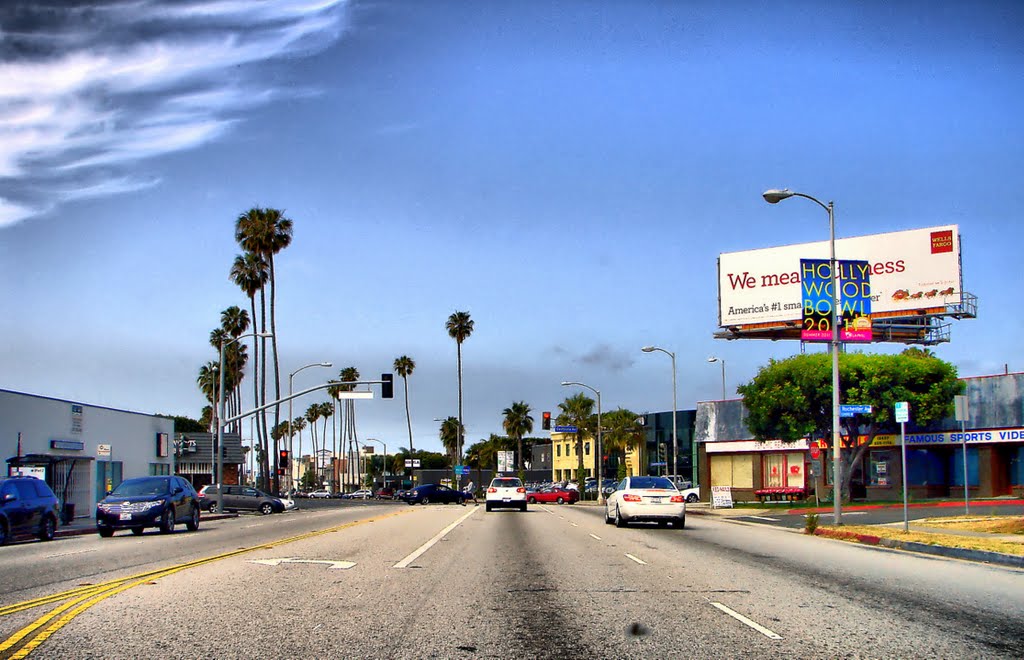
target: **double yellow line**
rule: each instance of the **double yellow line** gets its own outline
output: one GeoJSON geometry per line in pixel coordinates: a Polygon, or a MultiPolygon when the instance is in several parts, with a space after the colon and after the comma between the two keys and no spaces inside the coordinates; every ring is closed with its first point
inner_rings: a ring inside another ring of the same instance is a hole
{"type": "Polygon", "coordinates": [[[0,658],[20,659],[25,657],[77,616],[103,600],[129,589],[181,571],[250,552],[271,548],[343,530],[350,527],[409,513],[408,511],[400,511],[310,532],[181,564],[167,568],[155,570],[94,585],[87,585],[59,593],[0,607],[0,617],[58,602],[65,602],[12,635],[0,643],[0,658]]]}

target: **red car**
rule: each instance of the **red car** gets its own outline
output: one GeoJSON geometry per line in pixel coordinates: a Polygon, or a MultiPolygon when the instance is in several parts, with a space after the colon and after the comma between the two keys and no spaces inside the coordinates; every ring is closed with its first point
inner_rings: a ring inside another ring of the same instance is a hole
{"type": "Polygon", "coordinates": [[[571,504],[579,501],[579,495],[578,491],[553,487],[549,487],[536,492],[532,492],[528,493],[527,498],[528,503],[532,504],[537,503],[552,503],[563,504],[567,503],[571,504]]]}

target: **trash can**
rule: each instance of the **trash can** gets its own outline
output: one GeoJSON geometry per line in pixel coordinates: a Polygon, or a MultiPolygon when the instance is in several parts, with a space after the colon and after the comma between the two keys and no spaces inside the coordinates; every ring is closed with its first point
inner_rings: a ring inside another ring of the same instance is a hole
{"type": "Polygon", "coordinates": [[[63,524],[67,525],[71,524],[75,516],[75,503],[64,503],[62,507],[62,520],[63,524]]]}

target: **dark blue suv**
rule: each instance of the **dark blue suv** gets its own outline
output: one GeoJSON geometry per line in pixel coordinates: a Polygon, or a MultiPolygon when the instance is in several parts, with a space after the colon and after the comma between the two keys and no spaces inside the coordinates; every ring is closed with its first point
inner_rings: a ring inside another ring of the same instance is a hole
{"type": "Polygon", "coordinates": [[[200,520],[200,505],[197,493],[188,481],[178,476],[151,476],[126,479],[97,504],[96,521],[98,534],[104,538],[112,536],[117,529],[128,529],[140,536],[146,527],[157,527],[164,534],[173,532],[176,524],[184,522],[189,532],[198,529],[200,520]]]}
{"type": "Polygon", "coordinates": [[[8,477],[0,480],[0,546],[4,545],[16,536],[23,535],[35,535],[42,541],[52,540],[57,526],[59,506],[57,498],[45,482],[35,477],[8,477]]]}

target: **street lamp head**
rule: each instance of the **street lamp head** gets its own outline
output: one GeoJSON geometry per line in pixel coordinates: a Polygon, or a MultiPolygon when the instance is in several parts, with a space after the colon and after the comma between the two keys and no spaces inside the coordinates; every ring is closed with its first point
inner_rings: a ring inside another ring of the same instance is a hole
{"type": "Polygon", "coordinates": [[[767,203],[775,204],[796,194],[788,189],[771,189],[763,192],[763,197],[767,203]]]}
{"type": "Polygon", "coordinates": [[[256,333],[255,336],[263,338],[268,338],[273,337],[273,333],[267,332],[264,332],[260,333],[256,333]]]}
{"type": "Polygon", "coordinates": [[[653,346],[645,346],[641,348],[642,352],[648,353],[653,352],[657,349],[653,346]]]}
{"type": "Polygon", "coordinates": [[[561,386],[569,386],[574,384],[574,383],[566,381],[562,381],[564,382],[561,382],[561,386]]]}
{"type": "Polygon", "coordinates": [[[714,356],[710,356],[712,357],[708,357],[707,361],[710,363],[713,363],[719,361],[719,358],[714,356]]]}
{"type": "Polygon", "coordinates": [[[333,366],[334,365],[330,362],[323,362],[319,363],[319,367],[324,367],[328,368],[333,366]]]}

